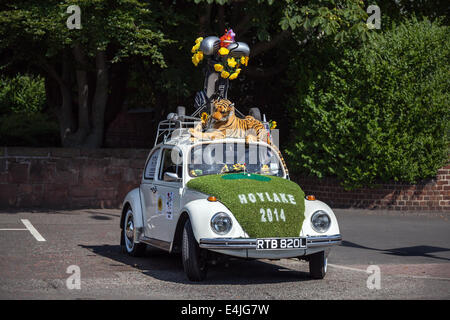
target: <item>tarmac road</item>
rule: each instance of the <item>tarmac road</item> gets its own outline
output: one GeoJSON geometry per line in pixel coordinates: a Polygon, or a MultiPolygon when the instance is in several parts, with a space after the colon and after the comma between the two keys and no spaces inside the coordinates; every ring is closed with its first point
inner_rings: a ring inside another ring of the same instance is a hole
{"type": "Polygon", "coordinates": [[[180,256],[173,255],[154,249],[148,250],[146,257],[132,258],[121,253],[119,243],[119,210],[88,209],[73,211],[21,212],[0,211],[0,299],[275,299],[450,299],[450,214],[402,213],[385,211],[335,210],[344,240],[342,245],[334,248],[330,253],[328,272],[324,280],[313,280],[309,278],[307,263],[292,259],[276,261],[262,260],[231,260],[228,265],[222,264],[210,267],[207,280],[200,283],[189,282],[185,277],[180,256]],[[81,279],[80,289],[67,289],[66,280],[72,275],[66,272],[71,264],[79,267],[81,279]],[[380,288],[368,288],[367,281],[370,274],[366,271],[369,265],[377,265],[380,271],[380,288]]]}

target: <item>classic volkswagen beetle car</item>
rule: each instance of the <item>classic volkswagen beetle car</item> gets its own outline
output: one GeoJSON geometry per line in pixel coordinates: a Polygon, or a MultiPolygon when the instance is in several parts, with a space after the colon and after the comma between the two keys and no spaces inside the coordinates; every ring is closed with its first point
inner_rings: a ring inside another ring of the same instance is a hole
{"type": "Polygon", "coordinates": [[[285,166],[276,150],[264,142],[245,143],[244,139],[231,138],[207,141],[193,141],[188,135],[180,134],[155,144],[148,156],[139,187],[129,192],[124,199],[121,221],[121,244],[125,252],[133,256],[142,255],[147,244],[170,252],[181,252],[184,269],[188,278],[193,281],[202,281],[206,276],[208,259],[216,254],[249,259],[278,259],[296,257],[309,261],[310,276],[321,280],[327,272],[327,257],[331,246],[340,244],[341,237],[336,217],[328,205],[311,197],[305,197],[300,188],[289,179],[285,166]]]}
{"type": "MultiPolygon", "coordinates": [[[[190,280],[199,281],[206,277],[208,262],[211,258],[227,256],[250,259],[278,259],[295,257],[309,261],[310,273],[313,278],[323,278],[327,270],[327,258],[330,247],[342,242],[337,221],[333,212],[326,204],[305,195],[299,186],[290,180],[287,169],[279,151],[265,141],[272,140],[238,138],[240,134],[205,138],[194,128],[211,129],[212,122],[205,122],[198,116],[210,105],[210,119],[214,118],[213,101],[217,98],[227,99],[229,78],[219,74],[223,67],[224,53],[233,60],[245,58],[247,65],[250,49],[247,44],[231,40],[226,43],[214,35],[204,38],[198,38],[192,52],[200,49],[206,60],[204,88],[195,97],[195,113],[186,117],[184,108],[180,107],[159,123],[155,146],[150,152],[146,162],[140,186],[129,192],[125,197],[120,225],[121,229],[121,244],[127,253],[134,256],[142,254],[147,244],[171,252],[181,252],[185,273],[190,280]],[[188,129],[198,134],[190,135],[188,129]]],[[[258,108],[250,108],[248,113],[267,129],[262,136],[269,138],[271,131],[258,108]]],[[[227,106],[228,118],[231,112],[227,106]]],[[[246,117],[235,109],[241,117],[246,117]]],[[[242,133],[242,127],[237,132],[242,133]]]]}

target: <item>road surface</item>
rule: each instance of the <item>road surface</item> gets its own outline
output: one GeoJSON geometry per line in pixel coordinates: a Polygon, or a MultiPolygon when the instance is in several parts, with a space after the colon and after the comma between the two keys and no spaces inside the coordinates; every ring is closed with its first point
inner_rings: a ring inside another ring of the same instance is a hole
{"type": "Polygon", "coordinates": [[[233,260],[227,264],[220,264],[210,267],[207,280],[200,283],[192,283],[185,278],[180,255],[171,255],[156,249],[149,250],[143,258],[132,258],[121,253],[119,227],[120,210],[87,209],[70,211],[0,211],[0,299],[248,299],[433,299],[450,299],[450,215],[442,213],[401,213],[385,211],[335,210],[344,240],[341,246],[335,247],[330,254],[328,272],[324,280],[314,280],[309,278],[307,263],[292,259],[276,261],[262,260],[233,260]],[[80,272],[79,290],[73,276],[74,270],[80,272]],[[379,283],[374,277],[378,269],[380,273],[379,283]]]}

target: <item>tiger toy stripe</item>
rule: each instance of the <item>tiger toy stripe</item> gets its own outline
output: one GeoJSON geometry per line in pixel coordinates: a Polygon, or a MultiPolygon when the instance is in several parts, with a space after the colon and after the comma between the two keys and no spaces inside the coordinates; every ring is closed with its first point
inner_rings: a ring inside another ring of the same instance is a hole
{"type": "Polygon", "coordinates": [[[194,128],[188,129],[192,137],[200,139],[208,139],[212,140],[217,139],[222,139],[227,137],[236,138],[245,138],[246,143],[258,141],[263,141],[271,145],[278,154],[287,174],[288,174],[287,167],[283,157],[280,151],[269,139],[269,135],[262,122],[259,121],[251,116],[247,116],[243,119],[236,117],[235,112],[234,103],[233,103],[227,99],[218,99],[213,101],[214,106],[210,121],[211,128],[205,132],[202,132],[202,129],[205,125],[205,123],[201,123],[194,128]]]}

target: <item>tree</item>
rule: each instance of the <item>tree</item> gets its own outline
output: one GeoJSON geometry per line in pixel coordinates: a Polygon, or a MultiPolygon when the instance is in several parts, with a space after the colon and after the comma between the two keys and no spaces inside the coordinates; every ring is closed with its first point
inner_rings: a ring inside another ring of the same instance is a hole
{"type": "Polygon", "coordinates": [[[288,102],[292,120],[292,130],[293,140],[288,149],[288,154],[295,162],[297,172],[319,176],[336,176],[349,188],[394,180],[411,183],[434,176],[439,168],[448,161],[448,139],[450,111],[448,107],[450,82],[449,74],[450,46],[449,27],[427,20],[408,19],[356,48],[348,47],[333,48],[341,52],[338,54],[328,51],[334,59],[322,60],[327,62],[319,67],[312,65],[295,67],[300,72],[309,67],[313,71],[306,81],[297,85],[295,93],[288,102]]]}
{"type": "Polygon", "coordinates": [[[236,40],[248,43],[251,49],[249,64],[236,80],[231,81],[229,96],[236,104],[237,108],[245,113],[252,107],[258,106],[268,118],[277,119],[283,131],[287,128],[289,115],[283,107],[283,101],[293,85],[287,81],[286,72],[293,60],[303,59],[302,52],[316,42],[339,42],[355,37],[361,38],[362,34],[371,35],[365,24],[368,16],[363,2],[354,0],[299,1],[285,0],[274,1],[266,0],[227,0],[196,0],[192,1],[160,1],[162,8],[171,9],[170,21],[173,25],[165,25],[164,33],[176,43],[162,49],[168,67],[160,74],[149,73],[139,74],[145,86],[155,88],[156,105],[174,109],[178,105],[192,106],[194,93],[202,88],[203,79],[202,68],[192,66],[190,50],[196,37],[212,35],[221,36],[226,28],[233,28],[237,35],[236,40]]]}
{"type": "Polygon", "coordinates": [[[44,111],[46,98],[45,93],[45,83],[42,77],[17,74],[12,77],[0,76],[0,145],[5,146],[49,146],[47,144],[58,145],[59,141],[57,123],[51,116],[44,111]]]}
{"type": "MultiPolygon", "coordinates": [[[[69,1],[43,0],[38,2],[8,0],[0,3],[0,69],[2,59],[7,66],[1,69],[14,74],[18,71],[42,74],[46,80],[47,101],[59,118],[61,139],[64,146],[100,146],[104,129],[114,117],[126,98],[133,103],[150,104],[155,107],[158,118],[178,105],[189,105],[196,91],[202,87],[201,67],[196,69],[190,62],[190,47],[197,36],[222,35],[225,28],[233,28],[239,41],[247,42],[251,48],[250,64],[237,80],[232,81],[231,97],[244,112],[257,105],[270,118],[276,118],[282,127],[287,127],[289,116],[282,102],[292,91],[294,84],[287,74],[297,62],[309,63],[304,54],[312,48],[336,46],[339,42],[354,46],[374,35],[366,26],[368,1],[354,0],[199,0],[183,1],[161,0],[77,0],[69,1]],[[81,29],[70,30],[65,26],[70,14],[66,12],[68,5],[78,5],[81,10],[81,29]],[[134,95],[127,97],[128,91],[134,95]]],[[[385,13],[399,15],[409,8],[406,1],[381,1],[384,24],[385,13]]],[[[429,6],[422,6],[422,11],[431,10],[429,6]]],[[[321,63],[313,56],[314,63],[321,63]]]]}
{"type": "Polygon", "coordinates": [[[102,146],[105,124],[105,117],[115,103],[110,99],[126,85],[127,74],[125,68],[127,63],[137,56],[150,60],[154,68],[166,67],[160,48],[169,43],[160,31],[161,26],[156,20],[148,4],[139,0],[124,0],[120,1],[106,0],[92,1],[88,0],[68,1],[45,0],[37,2],[33,1],[8,1],[0,5],[0,49],[3,56],[11,57],[9,64],[24,63],[37,72],[41,73],[46,79],[46,87],[47,101],[56,113],[59,120],[61,141],[63,146],[89,147],[98,147],[102,146]],[[66,11],[69,6],[76,4],[81,10],[81,29],[69,29],[66,24],[69,15],[66,11]]]}

